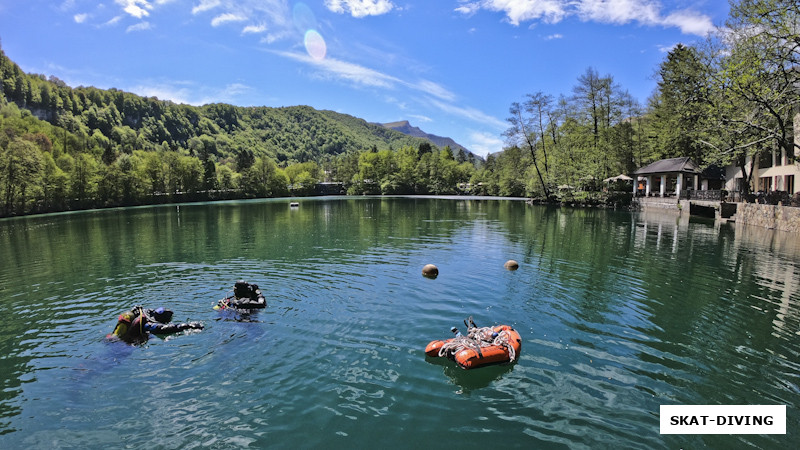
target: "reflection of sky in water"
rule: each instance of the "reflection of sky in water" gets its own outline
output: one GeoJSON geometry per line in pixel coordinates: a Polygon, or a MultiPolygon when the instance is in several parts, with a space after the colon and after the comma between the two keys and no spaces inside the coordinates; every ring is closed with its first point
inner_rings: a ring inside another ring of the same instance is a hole
{"type": "Polygon", "coordinates": [[[308,6],[301,2],[296,4],[293,9],[293,22],[296,29],[304,34],[304,46],[309,56],[316,60],[322,60],[325,58],[327,47],[324,39],[317,29],[317,22],[314,14],[308,6]]]}

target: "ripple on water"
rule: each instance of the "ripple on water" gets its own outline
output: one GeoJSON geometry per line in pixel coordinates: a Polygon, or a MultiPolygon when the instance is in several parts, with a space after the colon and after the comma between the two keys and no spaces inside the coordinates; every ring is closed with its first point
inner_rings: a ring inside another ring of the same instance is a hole
{"type": "Polygon", "coordinates": [[[414,199],[413,205],[365,199],[356,201],[310,201],[291,213],[284,203],[262,201],[92,214],[90,220],[53,221],[45,227],[23,227],[27,240],[0,224],[0,238],[32,246],[14,247],[16,265],[0,264],[0,312],[9,319],[0,328],[0,358],[6,375],[0,400],[0,424],[13,447],[51,447],[53,442],[80,442],[92,447],[107,447],[137,439],[145,429],[165,448],[214,447],[357,447],[373,442],[390,447],[427,447],[437,439],[453,446],[503,445],[552,448],[781,447],[786,437],[663,437],[658,434],[658,405],[773,402],[795,410],[800,401],[798,266],[790,244],[754,238],[708,228],[691,232],[681,220],[585,211],[541,210],[520,204],[462,203],[455,208],[414,199]],[[480,326],[508,322],[522,334],[523,347],[517,363],[466,371],[447,360],[424,357],[423,349],[430,340],[451,337],[449,329],[471,315],[480,326]],[[132,347],[104,341],[118,314],[134,304],[170,306],[178,320],[203,320],[205,330],[132,347]],[[239,278],[260,284],[270,306],[249,316],[211,310],[239,278]],[[435,281],[421,276],[421,268],[431,262],[441,269],[435,281]],[[513,273],[502,267],[509,258],[521,262],[513,273]]]}

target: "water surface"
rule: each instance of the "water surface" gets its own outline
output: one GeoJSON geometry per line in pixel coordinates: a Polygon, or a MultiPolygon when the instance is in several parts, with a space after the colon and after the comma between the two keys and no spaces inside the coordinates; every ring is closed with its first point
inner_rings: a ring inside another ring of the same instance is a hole
{"type": "Polygon", "coordinates": [[[681,215],[535,207],[509,200],[403,198],[301,198],[299,208],[289,208],[288,200],[260,200],[82,212],[0,220],[0,448],[191,448],[400,448],[442,446],[473,448],[499,444],[516,448],[789,448],[795,443],[800,399],[800,240],[793,234],[691,219],[681,215]],[[787,436],[682,436],[658,434],[660,404],[787,404],[787,436]],[[479,325],[510,324],[523,336],[522,352],[517,364],[463,371],[450,362],[425,357],[423,349],[430,340],[449,337],[449,329],[471,315],[479,325]],[[136,304],[171,307],[177,320],[202,320],[205,330],[133,347],[105,340],[119,313],[136,304]],[[267,309],[248,317],[211,310],[239,278],[258,283],[269,299],[267,309]],[[441,275],[433,280],[420,276],[423,265],[437,264],[441,275]],[[521,266],[513,272],[502,267],[511,258],[521,266]]]}

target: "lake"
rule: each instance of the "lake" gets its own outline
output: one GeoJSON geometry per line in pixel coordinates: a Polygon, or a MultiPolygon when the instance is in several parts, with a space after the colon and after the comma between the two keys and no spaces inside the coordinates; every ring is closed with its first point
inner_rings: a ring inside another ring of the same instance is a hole
{"type": "Polygon", "coordinates": [[[793,234],[692,218],[677,213],[548,208],[508,199],[331,197],[295,199],[300,207],[290,208],[287,198],[90,211],[0,220],[0,448],[54,448],[475,448],[499,445],[515,448],[788,448],[796,444],[800,414],[800,238],[793,234]],[[659,405],[787,405],[787,435],[659,435],[659,405]],[[471,315],[479,326],[511,324],[524,340],[517,363],[462,371],[451,361],[425,357],[424,348],[432,339],[445,339],[471,315]],[[202,321],[206,329],[133,346],[106,340],[120,313],[136,305],[172,308],[175,321],[202,321]],[[230,294],[237,278],[258,284],[267,297],[267,308],[249,316],[211,309],[218,299],[230,294]],[[437,279],[423,278],[421,268],[430,263],[439,267],[437,279]],[[519,262],[518,271],[503,268],[510,258],[519,262]]]}

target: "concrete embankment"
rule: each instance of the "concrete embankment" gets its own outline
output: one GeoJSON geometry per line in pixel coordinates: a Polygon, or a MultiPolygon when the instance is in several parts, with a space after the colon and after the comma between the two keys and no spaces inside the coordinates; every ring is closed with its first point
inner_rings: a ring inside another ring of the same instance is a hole
{"type": "Polygon", "coordinates": [[[678,211],[687,211],[692,215],[696,215],[724,220],[729,220],[748,225],[800,234],[800,208],[793,207],[747,203],[728,203],[687,200],[677,200],[673,198],[646,198],[638,200],[638,204],[641,209],[662,209],[678,211]]]}

